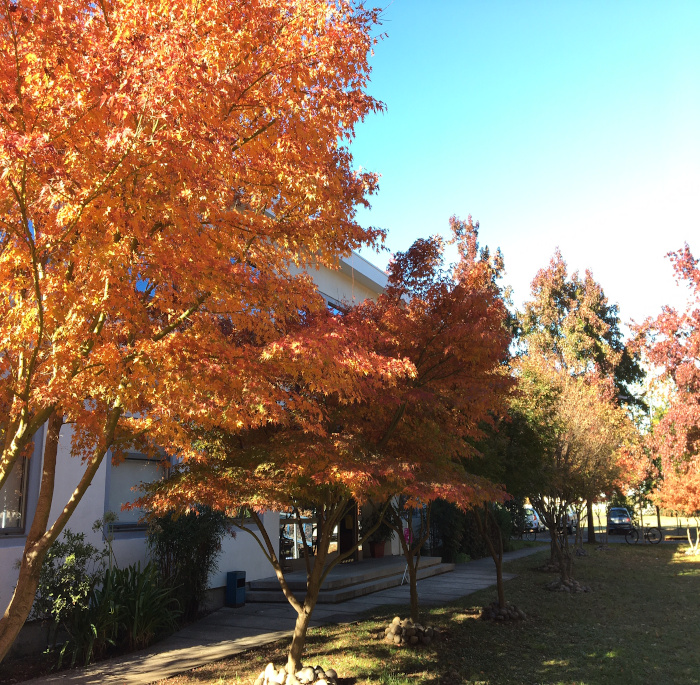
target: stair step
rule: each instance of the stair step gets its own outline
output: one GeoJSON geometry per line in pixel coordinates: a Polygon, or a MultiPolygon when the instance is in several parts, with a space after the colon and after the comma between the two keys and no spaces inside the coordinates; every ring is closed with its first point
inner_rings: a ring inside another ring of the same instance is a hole
{"type": "MultiPolygon", "coordinates": [[[[342,569],[336,567],[325,581],[323,585],[322,591],[335,590],[377,579],[403,574],[406,564],[405,560],[400,556],[387,558],[378,564],[370,562],[362,562],[350,565],[342,565],[342,569]]],[[[247,582],[248,591],[281,591],[277,576],[273,576],[247,582]]],[[[287,583],[292,591],[304,591],[306,587],[306,573],[302,571],[295,572],[286,574],[287,583]]],[[[419,564],[419,570],[442,564],[440,557],[421,557],[419,564]]]]}
{"type": "MultiPolygon", "coordinates": [[[[327,589],[325,585],[319,594],[318,603],[340,603],[358,597],[401,585],[404,573],[403,568],[400,573],[395,573],[391,575],[385,575],[334,589],[327,589]]],[[[251,589],[246,591],[246,602],[287,602],[278,584],[276,590],[268,589],[251,589]]],[[[456,565],[438,562],[430,564],[424,567],[419,567],[417,574],[417,580],[453,571],[456,565]]],[[[298,600],[303,601],[304,594],[295,591],[298,600]]]]}

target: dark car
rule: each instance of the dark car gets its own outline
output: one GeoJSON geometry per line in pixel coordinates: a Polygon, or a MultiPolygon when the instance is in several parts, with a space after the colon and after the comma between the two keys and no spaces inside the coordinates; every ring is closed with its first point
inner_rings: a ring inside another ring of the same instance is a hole
{"type": "Polygon", "coordinates": [[[613,507],[608,511],[607,522],[608,534],[621,533],[625,533],[629,531],[633,528],[633,522],[628,510],[623,507],[613,507]]]}

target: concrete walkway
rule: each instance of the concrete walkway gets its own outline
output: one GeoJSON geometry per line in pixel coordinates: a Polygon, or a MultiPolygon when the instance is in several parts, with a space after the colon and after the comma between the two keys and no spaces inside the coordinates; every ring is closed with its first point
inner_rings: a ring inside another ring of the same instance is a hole
{"type": "MultiPolygon", "coordinates": [[[[89,668],[67,671],[25,682],[29,684],[96,685],[147,684],[170,677],[204,664],[231,656],[290,636],[294,627],[296,612],[286,603],[250,603],[238,608],[223,608],[172,635],[149,649],[101,662],[89,668]]],[[[421,607],[445,605],[464,596],[495,584],[495,566],[490,558],[457,565],[455,571],[417,581],[421,607]]],[[[311,626],[348,623],[357,620],[368,610],[384,605],[409,605],[409,585],[403,585],[332,605],[317,605],[313,613],[311,626]]],[[[536,553],[545,547],[538,546],[504,554],[504,562],[536,553]]],[[[504,574],[504,581],[513,578],[514,574],[504,574]]]]}

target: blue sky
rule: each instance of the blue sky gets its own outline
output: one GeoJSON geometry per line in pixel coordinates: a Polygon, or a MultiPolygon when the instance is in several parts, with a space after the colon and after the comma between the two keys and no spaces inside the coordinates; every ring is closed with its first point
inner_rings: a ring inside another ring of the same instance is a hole
{"type": "MultiPolygon", "coordinates": [[[[683,302],[665,254],[687,242],[700,257],[700,2],[538,1],[396,0],[384,11],[382,30],[388,34],[375,49],[370,93],[387,104],[387,113],[373,116],[359,126],[352,148],[356,165],[381,173],[380,193],[372,199],[372,210],[360,212],[360,222],[387,228],[389,251],[405,250],[417,237],[446,232],[451,214],[464,218],[469,214],[481,222],[480,242],[502,249],[516,305],[528,297],[530,281],[559,246],[571,270],[590,268],[612,302],[618,302],[623,322],[657,313],[663,304],[683,302]]],[[[388,254],[362,253],[380,267],[386,266],[388,254]]]]}

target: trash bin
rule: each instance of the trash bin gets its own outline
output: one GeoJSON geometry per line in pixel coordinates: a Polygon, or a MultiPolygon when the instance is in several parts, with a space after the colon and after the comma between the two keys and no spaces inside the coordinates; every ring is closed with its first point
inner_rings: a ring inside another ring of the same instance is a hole
{"type": "Polygon", "coordinates": [[[229,607],[239,607],[244,605],[246,593],[245,591],[246,575],[244,571],[227,572],[226,599],[225,605],[229,607]]]}

